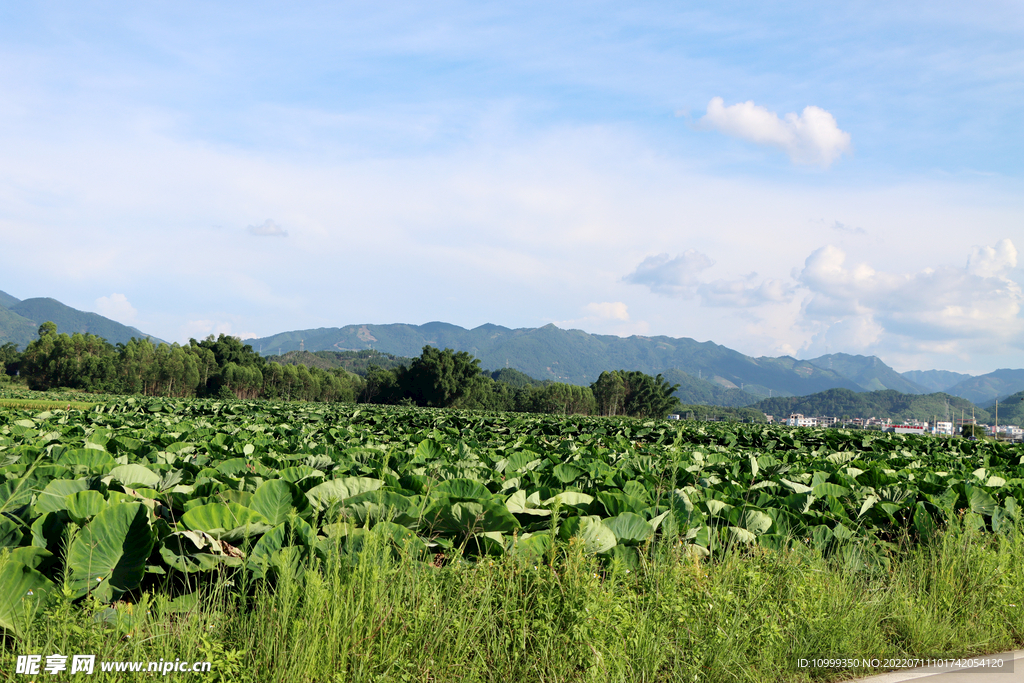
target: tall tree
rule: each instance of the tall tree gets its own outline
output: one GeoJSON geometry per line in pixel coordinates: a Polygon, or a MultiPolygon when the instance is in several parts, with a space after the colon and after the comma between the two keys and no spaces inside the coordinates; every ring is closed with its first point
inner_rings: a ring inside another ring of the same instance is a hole
{"type": "Polygon", "coordinates": [[[480,361],[464,351],[456,352],[450,349],[441,350],[430,345],[424,346],[420,357],[414,359],[407,370],[399,373],[399,383],[408,395],[419,405],[434,407],[450,407],[456,404],[473,390],[475,381],[481,374],[480,361]]]}

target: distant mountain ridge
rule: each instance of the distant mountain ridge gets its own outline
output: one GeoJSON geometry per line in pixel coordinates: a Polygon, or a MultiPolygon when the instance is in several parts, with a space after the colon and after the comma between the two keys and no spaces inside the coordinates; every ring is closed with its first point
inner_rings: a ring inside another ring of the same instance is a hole
{"type": "Polygon", "coordinates": [[[865,391],[876,391],[893,390],[907,394],[928,394],[928,389],[895,371],[875,356],[852,355],[843,353],[824,355],[807,361],[817,366],[830,369],[855,382],[865,391]]]}
{"type": "Polygon", "coordinates": [[[0,291],[0,307],[9,308],[21,302],[22,301],[5,292],[0,291]]]}
{"type": "Polygon", "coordinates": [[[149,338],[160,344],[160,340],[133,327],[127,326],[95,313],[80,311],[51,298],[35,298],[20,300],[4,292],[0,292],[0,344],[13,342],[23,350],[29,343],[37,338],[39,325],[50,320],[56,324],[59,333],[76,334],[92,334],[103,338],[112,344],[125,343],[132,338],[149,338]]]}
{"type": "MultiPolygon", "coordinates": [[[[285,332],[247,342],[264,355],[300,350],[313,351],[375,350],[405,357],[417,357],[425,344],[468,352],[480,359],[485,369],[513,368],[537,379],[589,385],[605,370],[623,369],[663,375],[672,383],[681,385],[677,394],[684,403],[738,407],[751,405],[766,397],[803,396],[838,388],[859,392],[891,390],[906,394],[948,393],[986,406],[1024,390],[1024,369],[1001,369],[978,377],[944,370],[911,371],[899,373],[876,357],[836,353],[808,360],[783,357],[752,357],[709,341],[703,343],[690,338],[597,335],[578,330],[563,330],[551,324],[538,328],[512,329],[489,323],[469,330],[443,321],[420,325],[398,324],[368,324],[285,332]]],[[[20,299],[0,290],[0,345],[12,342],[23,348],[36,338],[40,323],[51,320],[61,333],[92,333],[114,344],[127,342],[133,337],[161,340],[100,315],[75,309],[51,298],[20,299]]]]}
{"type": "Polygon", "coordinates": [[[730,395],[729,405],[740,405],[771,395],[801,395],[836,387],[860,390],[859,385],[835,372],[795,358],[751,357],[712,342],[699,342],[689,338],[595,335],[578,330],[564,330],[550,324],[543,327],[514,329],[488,324],[470,330],[446,323],[434,322],[419,326],[406,324],[360,325],[289,332],[247,341],[263,353],[278,353],[298,349],[301,344],[308,351],[373,349],[401,356],[418,356],[425,344],[468,352],[481,359],[483,367],[493,369],[512,367],[536,378],[585,385],[595,382],[602,371],[613,369],[639,370],[651,374],[678,371],[695,378],[698,391],[713,395],[722,390],[742,392],[749,397],[730,395]]]}
{"type": "Polygon", "coordinates": [[[994,403],[995,399],[1001,400],[1010,395],[1024,390],[1024,369],[999,369],[987,374],[966,379],[949,388],[948,393],[968,399],[980,405],[986,405],[994,403]]]}
{"type": "Polygon", "coordinates": [[[943,370],[915,370],[901,373],[903,377],[923,387],[932,392],[943,392],[963,381],[974,377],[969,374],[943,370]]]}

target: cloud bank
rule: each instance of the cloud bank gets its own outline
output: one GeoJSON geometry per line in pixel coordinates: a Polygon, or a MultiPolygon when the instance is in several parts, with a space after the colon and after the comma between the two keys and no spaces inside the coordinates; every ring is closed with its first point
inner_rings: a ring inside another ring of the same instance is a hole
{"type": "Polygon", "coordinates": [[[974,247],[965,267],[944,266],[908,273],[885,272],[876,270],[866,263],[848,264],[844,250],[832,245],[822,247],[809,256],[796,279],[813,294],[806,303],[804,312],[808,320],[859,331],[855,338],[844,337],[864,347],[878,342],[886,335],[955,347],[992,348],[1008,345],[1020,348],[1024,339],[1024,294],[1021,287],[1011,276],[1017,265],[1017,249],[1009,239],[1003,239],[993,247],[974,247]]]}
{"type": "Polygon", "coordinates": [[[696,276],[715,264],[707,255],[691,249],[672,259],[666,252],[645,258],[631,274],[625,276],[624,282],[646,286],[654,293],[667,296],[689,299],[695,296],[699,283],[696,276]]]}
{"type": "Polygon", "coordinates": [[[109,296],[99,297],[95,302],[96,311],[101,315],[110,319],[126,324],[133,324],[137,315],[137,311],[124,294],[118,293],[113,293],[109,296]]]}
{"type": "Polygon", "coordinates": [[[744,308],[769,303],[783,303],[792,299],[795,289],[794,284],[771,278],[757,281],[758,273],[752,273],[743,278],[730,280],[720,279],[709,282],[702,281],[699,277],[701,273],[714,265],[715,261],[708,256],[696,250],[691,249],[672,259],[667,252],[645,258],[633,272],[623,278],[624,282],[646,286],[653,293],[663,296],[685,299],[699,297],[701,306],[744,308]]]}
{"type": "Polygon", "coordinates": [[[832,113],[815,106],[806,106],[801,114],[789,113],[782,119],[775,113],[750,101],[725,107],[722,97],[715,97],[709,102],[706,114],[698,122],[698,126],[762,145],[778,148],[785,152],[794,163],[828,167],[844,153],[850,150],[851,135],[840,130],[832,113]]]}
{"type": "Polygon", "coordinates": [[[282,237],[287,237],[288,233],[280,226],[272,220],[269,219],[259,226],[251,225],[247,227],[247,232],[252,235],[257,236],[282,237]]]}

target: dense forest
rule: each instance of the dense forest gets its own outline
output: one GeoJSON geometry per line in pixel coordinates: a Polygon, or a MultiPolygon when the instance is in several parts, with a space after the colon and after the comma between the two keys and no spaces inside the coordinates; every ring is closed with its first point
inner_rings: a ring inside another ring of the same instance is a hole
{"type": "Polygon", "coordinates": [[[328,370],[342,369],[361,376],[365,376],[371,366],[376,366],[386,370],[391,370],[410,363],[411,358],[396,355],[375,350],[359,350],[357,351],[291,351],[278,355],[269,355],[265,357],[268,362],[277,363],[284,365],[303,365],[328,370]]]}
{"type": "Polygon", "coordinates": [[[66,388],[102,393],[181,397],[254,398],[334,402],[360,402],[539,413],[625,415],[640,417],[664,417],[679,404],[673,393],[679,386],[637,371],[605,371],[591,387],[536,380],[521,372],[507,368],[488,373],[480,369],[480,360],[467,353],[425,346],[419,358],[405,359],[372,351],[355,352],[351,355],[322,352],[310,355],[313,365],[296,362],[308,354],[291,354],[277,362],[268,361],[239,339],[224,334],[185,344],[155,344],[148,339],[133,338],[116,346],[93,334],[60,334],[52,321],[40,325],[37,338],[20,354],[13,343],[0,347],[0,381],[16,376],[34,390],[66,388]]]}

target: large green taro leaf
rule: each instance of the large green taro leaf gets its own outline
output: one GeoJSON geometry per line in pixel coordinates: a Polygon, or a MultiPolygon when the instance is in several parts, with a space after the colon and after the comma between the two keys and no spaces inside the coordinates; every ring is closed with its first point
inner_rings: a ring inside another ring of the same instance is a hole
{"type": "Polygon", "coordinates": [[[37,570],[17,561],[9,560],[0,568],[0,627],[18,637],[24,637],[33,620],[55,588],[54,584],[37,570]]]}
{"type": "Polygon", "coordinates": [[[432,489],[431,494],[438,496],[444,496],[456,500],[466,500],[470,501],[479,500],[485,500],[491,498],[492,494],[482,483],[468,479],[461,478],[457,479],[446,480],[439,483],[432,489]]]}
{"type": "Polygon", "coordinates": [[[423,497],[417,496],[410,497],[395,492],[378,490],[358,495],[346,500],[342,509],[346,516],[353,518],[356,522],[362,525],[372,524],[381,521],[389,521],[410,529],[418,528],[422,512],[423,497]]]}
{"type": "Polygon", "coordinates": [[[568,540],[575,537],[584,543],[585,551],[590,554],[597,554],[609,552],[616,544],[616,538],[614,532],[602,523],[600,517],[596,516],[572,517],[559,526],[559,537],[563,540],[568,540]]]}
{"type": "Polygon", "coordinates": [[[66,496],[89,489],[89,483],[87,479],[78,479],[76,480],[56,480],[49,482],[43,490],[39,492],[33,507],[35,514],[44,514],[48,512],[66,509],[66,496]]]}
{"type": "Polygon", "coordinates": [[[583,474],[583,470],[570,464],[562,463],[557,465],[552,469],[552,473],[558,481],[564,484],[569,484],[583,474]]]}
{"type": "Polygon", "coordinates": [[[125,486],[134,487],[154,488],[160,483],[161,479],[160,475],[139,464],[130,464],[126,465],[122,465],[112,468],[105,477],[115,480],[125,486]]]}
{"type": "Polygon", "coordinates": [[[423,524],[437,532],[452,533],[463,536],[484,532],[510,532],[519,528],[519,523],[502,502],[494,500],[453,502],[447,499],[442,499],[433,502],[430,507],[424,514],[423,524]]]}
{"type": "Polygon", "coordinates": [[[567,491],[558,494],[548,499],[543,501],[543,505],[553,508],[557,506],[566,507],[575,507],[581,510],[587,509],[594,500],[593,496],[584,493],[573,491],[567,491]]]}
{"type": "Polygon", "coordinates": [[[309,490],[306,495],[315,510],[321,511],[335,502],[344,500],[353,496],[378,489],[383,485],[383,481],[378,479],[359,477],[345,477],[324,482],[309,490]]]}
{"type": "Polygon", "coordinates": [[[66,451],[58,458],[57,463],[71,467],[83,467],[93,474],[103,474],[118,465],[116,461],[111,454],[91,448],[86,449],[74,449],[66,451]]]}
{"type": "Polygon", "coordinates": [[[24,534],[21,526],[12,519],[5,516],[0,515],[0,549],[7,548],[16,548],[20,546],[22,542],[24,534]]]}
{"type": "Polygon", "coordinates": [[[23,546],[10,551],[9,559],[23,564],[34,569],[39,569],[52,563],[56,557],[53,554],[44,548],[29,546],[23,546]]]}
{"type": "MultiPolygon", "coordinates": [[[[0,484],[0,512],[13,512],[19,508],[32,502],[32,492],[33,482],[25,480],[18,481],[5,481],[0,484]]],[[[38,485],[42,485],[41,481],[38,485]]]]}
{"type": "Polygon", "coordinates": [[[223,564],[237,566],[242,563],[242,552],[202,531],[182,531],[173,533],[164,538],[159,549],[161,557],[168,566],[186,573],[209,571],[223,564]]]}
{"type": "Polygon", "coordinates": [[[971,512],[981,515],[987,516],[991,516],[998,506],[998,502],[988,493],[979,487],[966,486],[965,491],[968,497],[968,504],[971,512]]]}
{"type": "Polygon", "coordinates": [[[553,540],[549,532],[542,532],[531,534],[525,534],[510,542],[508,551],[512,554],[523,559],[528,562],[536,563],[542,561],[543,557],[550,551],[553,545],[553,540]]]}
{"type": "Polygon", "coordinates": [[[649,523],[640,516],[631,512],[625,512],[615,517],[603,520],[604,525],[613,531],[617,544],[635,544],[644,542],[654,534],[654,530],[649,523]]]}
{"type": "Polygon", "coordinates": [[[516,514],[522,514],[543,517],[547,517],[551,515],[553,511],[540,507],[539,496],[532,496],[528,497],[526,491],[520,489],[509,496],[506,502],[506,506],[509,511],[516,514]]]}
{"type": "Polygon", "coordinates": [[[69,549],[67,563],[71,571],[71,587],[76,598],[92,594],[106,603],[139,586],[144,575],[146,563],[156,540],[154,531],[151,527],[147,508],[142,503],[119,503],[108,507],[97,515],[77,536],[69,549]]]}
{"type": "Polygon", "coordinates": [[[52,552],[57,552],[63,543],[63,536],[65,528],[71,521],[65,509],[40,515],[33,523],[31,529],[33,547],[45,548],[52,552]]]}
{"type": "Polygon", "coordinates": [[[300,549],[298,559],[301,564],[309,559],[311,553],[317,546],[316,534],[310,525],[301,519],[297,519],[292,522],[279,524],[262,536],[249,554],[247,566],[254,576],[262,578],[270,574],[279,572],[282,568],[292,565],[296,558],[293,554],[281,552],[285,548],[298,546],[300,549]]]}
{"type": "Polygon", "coordinates": [[[747,510],[744,515],[744,527],[756,535],[761,535],[768,532],[774,522],[771,517],[763,512],[756,510],[747,510]]]}
{"type": "Polygon", "coordinates": [[[638,513],[643,511],[647,506],[644,501],[626,494],[620,491],[611,490],[597,492],[597,498],[603,506],[608,516],[617,516],[622,513],[627,512],[633,512],[638,513]]]}
{"type": "Polygon", "coordinates": [[[852,492],[848,488],[827,482],[823,482],[815,485],[812,492],[815,497],[820,498],[827,496],[842,497],[850,494],[852,492]]]}
{"type": "Polygon", "coordinates": [[[298,485],[304,490],[312,487],[318,479],[322,479],[325,475],[323,472],[307,465],[300,465],[283,469],[278,472],[279,478],[298,485]]]}
{"type": "Polygon", "coordinates": [[[180,523],[189,530],[203,531],[218,539],[234,545],[246,538],[253,538],[268,531],[272,528],[264,516],[254,510],[235,503],[208,503],[188,510],[180,517],[180,523]]]}
{"type": "Polygon", "coordinates": [[[305,495],[292,483],[278,479],[265,481],[259,486],[249,502],[248,507],[263,515],[270,524],[275,526],[284,522],[293,511],[301,515],[309,511],[309,502],[305,495]]]}
{"type": "Polygon", "coordinates": [[[99,491],[85,490],[67,496],[65,500],[67,512],[73,521],[80,526],[84,526],[86,522],[107,507],[108,502],[99,491]]]}
{"type": "Polygon", "coordinates": [[[414,458],[429,461],[447,458],[447,453],[436,442],[430,439],[427,439],[419,443],[414,453],[414,458]]]}

